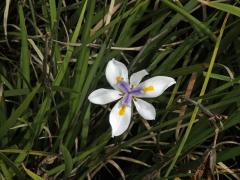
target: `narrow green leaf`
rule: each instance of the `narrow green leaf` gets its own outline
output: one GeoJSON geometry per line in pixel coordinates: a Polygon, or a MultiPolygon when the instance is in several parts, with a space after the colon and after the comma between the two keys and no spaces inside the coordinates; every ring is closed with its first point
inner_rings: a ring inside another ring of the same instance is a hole
{"type": "Polygon", "coordinates": [[[236,147],[234,147],[225,149],[218,153],[217,160],[217,162],[225,161],[236,157],[239,156],[240,156],[240,147],[238,146],[236,147]]]}
{"type": "Polygon", "coordinates": [[[24,14],[23,7],[21,3],[19,3],[19,11],[18,9],[20,21],[21,35],[21,58],[20,56],[21,62],[20,60],[21,66],[21,73],[26,81],[27,82],[23,81],[23,87],[27,88],[29,83],[30,83],[30,59],[29,54],[28,43],[27,39],[28,39],[27,31],[25,23],[25,19],[24,14]]]}
{"type": "Polygon", "coordinates": [[[54,27],[55,22],[56,24],[56,5],[55,1],[49,0],[50,10],[51,24],[51,29],[55,28],[54,27]]]}
{"type": "Polygon", "coordinates": [[[160,72],[167,71],[171,70],[179,61],[183,59],[183,58],[190,49],[196,44],[197,44],[193,37],[191,35],[187,40],[176,49],[170,54],[156,71],[160,72]]]}
{"type": "Polygon", "coordinates": [[[162,71],[164,72],[158,71],[157,73],[157,71],[153,74],[154,76],[159,75],[163,75],[167,76],[176,77],[183,75],[187,75],[192,73],[195,72],[201,72],[208,68],[208,64],[197,64],[193,65],[190,65],[186,67],[177,68],[173,70],[167,71],[162,71]]]}
{"type": "MultiPolygon", "coordinates": [[[[228,76],[223,75],[219,74],[211,73],[210,78],[224,81],[228,81],[229,82],[233,80],[228,76]]],[[[205,72],[203,72],[203,74],[205,77],[207,73],[205,72]]]]}
{"type": "MultiPolygon", "coordinates": [[[[74,164],[82,160],[88,156],[95,153],[98,153],[99,150],[103,148],[106,143],[109,139],[104,140],[106,141],[101,141],[101,143],[98,143],[90,147],[89,147],[85,150],[76,155],[73,159],[73,164],[74,164]]],[[[50,176],[55,174],[59,172],[60,171],[64,170],[65,166],[65,164],[61,164],[61,165],[55,167],[48,171],[47,174],[50,176]]],[[[99,137],[101,138],[105,136],[104,134],[99,137]]]]}
{"type": "Polygon", "coordinates": [[[62,144],[61,144],[60,148],[63,155],[64,160],[65,164],[65,170],[64,177],[66,180],[69,176],[72,170],[73,166],[73,161],[70,153],[66,147],[62,144]]]}
{"type": "Polygon", "coordinates": [[[184,17],[192,24],[200,30],[200,32],[202,32],[206,34],[210,38],[215,41],[216,41],[217,38],[216,37],[210,29],[200,21],[189,13],[182,8],[176,5],[171,1],[167,0],[162,0],[162,2],[168,6],[170,8],[171,8],[176,11],[184,17]]]}
{"type": "Polygon", "coordinates": [[[83,148],[87,143],[88,134],[89,130],[90,114],[91,109],[91,105],[89,104],[87,109],[85,115],[82,125],[81,139],[81,143],[80,147],[83,148]]]}
{"type": "Polygon", "coordinates": [[[36,36],[38,34],[38,30],[36,18],[35,12],[32,0],[28,0],[29,4],[29,6],[31,13],[33,24],[35,31],[36,36]]]}
{"type": "Polygon", "coordinates": [[[200,1],[203,3],[208,6],[218,9],[223,11],[237,16],[240,17],[240,8],[236,6],[224,3],[222,3],[214,1],[200,1]]]}
{"type": "Polygon", "coordinates": [[[22,103],[15,111],[16,112],[13,112],[9,118],[0,128],[0,139],[8,132],[9,128],[13,126],[16,122],[19,117],[28,109],[30,103],[34,97],[38,90],[40,86],[40,84],[37,84],[35,88],[33,89],[31,93],[28,94],[22,103]]]}
{"type": "Polygon", "coordinates": [[[0,160],[1,158],[3,162],[10,167],[19,179],[23,179],[27,178],[25,176],[18,168],[9,158],[2,153],[0,151],[0,160]]]}
{"type": "Polygon", "coordinates": [[[59,135],[57,139],[57,144],[56,142],[57,145],[64,136],[66,132],[66,130],[69,126],[70,125],[73,118],[79,110],[79,106],[80,97],[82,96],[81,91],[86,80],[88,69],[88,63],[90,51],[86,44],[88,40],[90,37],[91,25],[92,19],[94,14],[95,0],[93,0],[88,4],[87,19],[86,17],[87,22],[84,27],[83,35],[82,39],[83,45],[81,48],[76,68],[76,74],[74,80],[73,90],[79,92],[78,94],[71,94],[71,99],[73,99],[73,101],[69,112],[68,115],[65,120],[59,135]]]}
{"type": "MultiPolygon", "coordinates": [[[[66,72],[69,62],[70,59],[72,55],[73,51],[73,47],[69,46],[68,46],[66,55],[64,59],[63,58],[63,63],[61,65],[57,75],[55,79],[53,84],[56,86],[59,86],[66,72]]],[[[81,28],[84,17],[84,16],[86,9],[88,0],[85,0],[82,8],[80,14],[77,24],[71,39],[70,43],[75,43],[79,35],[81,28]]]]}
{"type": "Polygon", "coordinates": [[[12,174],[9,170],[5,164],[1,159],[0,161],[0,168],[4,175],[4,176],[7,180],[10,179],[8,180],[12,179],[13,179],[12,176],[12,174]]]}
{"type": "Polygon", "coordinates": [[[11,83],[7,80],[7,78],[0,74],[0,82],[3,82],[8,89],[13,89],[13,87],[11,83]]]}
{"type": "Polygon", "coordinates": [[[117,46],[120,46],[124,44],[129,41],[129,39],[135,31],[136,25],[134,24],[137,20],[141,19],[141,18],[145,11],[149,3],[149,1],[147,0],[143,0],[145,1],[138,1],[141,3],[136,3],[136,11],[128,17],[127,21],[125,23],[123,28],[122,29],[117,42],[116,41],[117,46]]]}
{"type": "Polygon", "coordinates": [[[25,172],[34,180],[43,180],[45,179],[41,177],[36,174],[30,170],[25,167],[23,163],[22,166],[25,172]]]}
{"type": "Polygon", "coordinates": [[[5,148],[7,149],[0,149],[1,154],[2,153],[11,154],[27,154],[37,156],[46,156],[53,155],[52,153],[40,151],[31,151],[33,150],[27,151],[19,149],[11,149],[5,148]]]}

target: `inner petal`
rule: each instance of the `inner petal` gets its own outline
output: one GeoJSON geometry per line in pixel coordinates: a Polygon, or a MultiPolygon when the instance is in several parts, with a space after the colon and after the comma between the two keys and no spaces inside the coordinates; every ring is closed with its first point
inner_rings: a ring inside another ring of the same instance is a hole
{"type": "Polygon", "coordinates": [[[127,82],[123,81],[119,81],[117,84],[117,85],[124,93],[128,93],[130,91],[129,84],[127,82]]]}
{"type": "Polygon", "coordinates": [[[131,105],[132,95],[128,93],[123,97],[122,101],[122,105],[129,106],[131,105]]]}
{"type": "Polygon", "coordinates": [[[144,90],[142,88],[138,87],[133,89],[129,92],[129,94],[136,95],[143,94],[144,92],[144,90]]]}

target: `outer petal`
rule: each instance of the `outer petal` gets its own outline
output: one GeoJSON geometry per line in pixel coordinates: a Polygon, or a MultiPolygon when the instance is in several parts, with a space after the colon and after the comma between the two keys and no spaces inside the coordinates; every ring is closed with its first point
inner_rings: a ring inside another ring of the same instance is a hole
{"type": "Polygon", "coordinates": [[[153,105],[143,100],[136,98],[134,101],[135,106],[138,112],[144,119],[149,120],[154,120],[156,116],[156,111],[153,105]]]}
{"type": "Polygon", "coordinates": [[[136,87],[141,81],[143,77],[149,74],[145,69],[143,70],[142,70],[132,74],[130,78],[130,86],[136,87]]]}
{"type": "Polygon", "coordinates": [[[113,108],[110,114],[109,120],[112,128],[112,137],[121,135],[122,134],[126,131],[129,126],[131,117],[131,106],[125,106],[121,104],[121,101],[119,101],[113,108]]]}
{"type": "Polygon", "coordinates": [[[113,88],[118,89],[117,86],[116,86],[119,81],[122,80],[126,82],[128,82],[128,72],[127,68],[124,64],[120,62],[115,60],[116,59],[111,59],[113,60],[109,61],[107,65],[105,74],[107,79],[109,83],[113,88]]]}
{"type": "Polygon", "coordinates": [[[123,96],[119,95],[122,93],[116,90],[111,89],[107,89],[101,88],[102,89],[98,89],[92,92],[88,97],[89,101],[95,104],[99,104],[102,105],[112,102],[121,98],[123,96]]]}
{"type": "Polygon", "coordinates": [[[143,90],[143,94],[137,95],[138,97],[151,98],[156,97],[162,94],[167,88],[176,83],[176,82],[173,78],[165,76],[156,76],[147,80],[142,83],[139,84],[139,88],[140,86],[143,90]]]}

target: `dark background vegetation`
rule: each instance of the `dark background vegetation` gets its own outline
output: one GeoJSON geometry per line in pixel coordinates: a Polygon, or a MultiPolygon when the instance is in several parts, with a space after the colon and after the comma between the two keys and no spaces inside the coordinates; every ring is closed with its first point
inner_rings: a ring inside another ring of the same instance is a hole
{"type": "Polygon", "coordinates": [[[32,0],[5,0],[0,3],[0,30],[0,179],[159,179],[239,179],[240,132],[240,75],[240,9],[238,0],[218,2],[214,1],[178,0],[152,0],[78,0],[74,1],[32,0]],[[108,87],[104,74],[105,65],[111,58],[115,58],[127,65],[131,73],[143,69],[148,69],[150,76],[165,75],[175,78],[177,83],[158,98],[150,100],[157,109],[157,120],[149,122],[134,113],[129,131],[117,138],[111,138],[111,130],[108,117],[112,104],[108,106],[91,105],[87,99],[89,93],[100,87],[108,87]]]}

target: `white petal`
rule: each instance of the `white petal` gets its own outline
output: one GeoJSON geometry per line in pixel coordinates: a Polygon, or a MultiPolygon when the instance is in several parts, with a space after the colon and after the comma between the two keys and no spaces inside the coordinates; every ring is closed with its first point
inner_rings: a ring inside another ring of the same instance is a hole
{"type": "Polygon", "coordinates": [[[128,82],[128,72],[127,68],[124,64],[120,62],[115,60],[116,59],[111,59],[113,60],[109,61],[107,65],[105,74],[107,79],[109,83],[113,88],[118,89],[116,85],[118,81],[118,80],[122,79],[123,81],[128,82]]]}
{"type": "Polygon", "coordinates": [[[151,98],[156,97],[162,94],[167,88],[176,83],[176,82],[173,78],[165,76],[156,76],[154,77],[149,79],[139,84],[139,87],[142,87],[144,91],[144,93],[140,95],[138,95],[138,97],[151,98]]]}
{"type": "Polygon", "coordinates": [[[136,87],[134,86],[136,86],[140,83],[144,76],[148,75],[148,73],[145,69],[143,70],[142,70],[132,74],[130,78],[130,86],[136,87]]]}
{"type": "Polygon", "coordinates": [[[121,101],[119,101],[113,108],[110,114],[109,120],[112,128],[112,137],[121,135],[122,134],[126,131],[129,126],[131,117],[131,106],[123,106],[121,105],[121,101]]]}
{"type": "Polygon", "coordinates": [[[153,105],[143,100],[136,98],[135,97],[134,103],[136,108],[138,112],[144,119],[149,120],[154,120],[156,116],[156,111],[153,105]]]}
{"type": "Polygon", "coordinates": [[[95,104],[99,104],[102,105],[112,102],[121,98],[123,96],[119,95],[122,93],[116,90],[111,89],[107,89],[101,88],[102,89],[98,89],[92,92],[88,97],[89,101],[95,104]]]}

